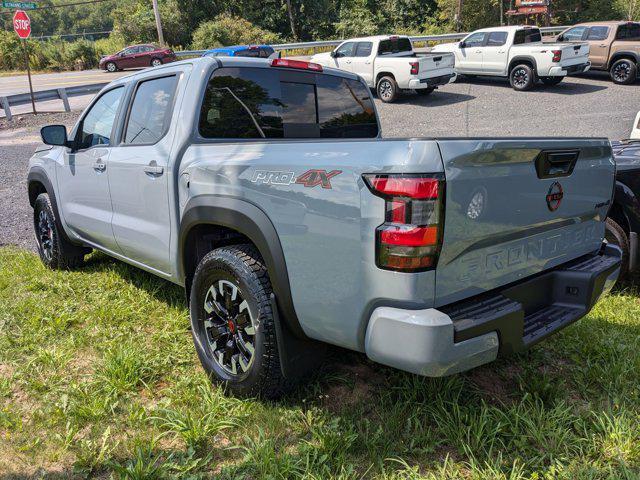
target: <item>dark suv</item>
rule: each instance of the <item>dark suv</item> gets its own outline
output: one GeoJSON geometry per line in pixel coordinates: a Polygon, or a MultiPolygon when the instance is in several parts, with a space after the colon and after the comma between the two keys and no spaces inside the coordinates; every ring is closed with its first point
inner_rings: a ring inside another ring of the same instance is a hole
{"type": "Polygon", "coordinates": [[[112,72],[129,68],[143,68],[151,66],[157,66],[178,60],[175,54],[171,49],[156,46],[152,44],[137,45],[130,46],[115,54],[103,57],[99,63],[99,68],[112,72]]]}

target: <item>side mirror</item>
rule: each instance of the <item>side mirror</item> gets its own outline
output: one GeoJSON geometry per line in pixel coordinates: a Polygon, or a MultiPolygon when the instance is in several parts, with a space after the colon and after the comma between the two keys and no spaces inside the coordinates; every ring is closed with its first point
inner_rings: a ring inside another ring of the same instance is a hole
{"type": "Polygon", "coordinates": [[[466,48],[466,45],[464,41],[461,41],[459,44],[459,48],[464,49],[462,48],[466,48]]]}
{"type": "Polygon", "coordinates": [[[556,41],[561,42],[565,41],[564,40],[564,37],[561,33],[557,38],[556,41]]]}
{"type": "Polygon", "coordinates": [[[333,58],[337,58],[339,56],[337,52],[335,50],[330,52],[330,56],[333,58]]]}
{"type": "Polygon", "coordinates": [[[57,146],[68,146],[69,144],[67,137],[66,127],[62,125],[49,125],[41,128],[41,136],[44,143],[48,145],[57,146]]]}

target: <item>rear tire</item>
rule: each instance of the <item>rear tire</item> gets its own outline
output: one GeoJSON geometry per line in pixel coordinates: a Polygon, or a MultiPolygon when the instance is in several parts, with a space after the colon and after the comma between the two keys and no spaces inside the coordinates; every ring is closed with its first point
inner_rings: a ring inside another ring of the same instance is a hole
{"type": "Polygon", "coordinates": [[[621,226],[611,218],[607,218],[606,223],[605,238],[606,242],[616,245],[622,250],[621,268],[619,278],[620,281],[625,278],[629,272],[630,250],[630,243],[627,234],[621,226]]]}
{"type": "Polygon", "coordinates": [[[213,250],[202,259],[196,269],[190,295],[190,311],[192,334],[198,356],[203,367],[213,382],[220,384],[235,395],[243,397],[259,397],[272,399],[281,396],[288,387],[281,370],[275,322],[270,299],[272,288],[266,267],[258,251],[251,244],[226,246],[213,250]]]}
{"type": "Polygon", "coordinates": [[[418,95],[423,96],[427,96],[434,92],[436,90],[435,87],[427,87],[429,88],[421,89],[416,89],[415,91],[418,95]]]}
{"type": "Polygon", "coordinates": [[[72,244],[67,240],[65,235],[60,231],[53,207],[50,198],[48,194],[42,193],[36,199],[34,206],[34,229],[36,237],[38,252],[43,263],[48,267],[52,269],[75,269],[81,267],[84,261],[84,253],[82,248],[72,244]]]}
{"type": "Polygon", "coordinates": [[[636,81],[638,72],[637,64],[633,60],[627,59],[622,59],[617,61],[611,66],[610,73],[611,78],[614,83],[622,85],[628,85],[632,84],[636,81]]]}
{"type": "Polygon", "coordinates": [[[526,64],[521,64],[515,66],[511,71],[509,77],[512,88],[518,91],[527,91],[533,88],[536,80],[533,68],[526,64]]]}
{"type": "Polygon", "coordinates": [[[564,79],[565,78],[561,76],[557,76],[555,77],[540,77],[540,80],[547,86],[554,86],[560,84],[564,79]]]}
{"type": "Polygon", "coordinates": [[[393,103],[397,98],[399,94],[399,90],[396,82],[394,78],[390,76],[383,76],[378,82],[376,88],[376,92],[379,99],[385,103],[393,103]]]}

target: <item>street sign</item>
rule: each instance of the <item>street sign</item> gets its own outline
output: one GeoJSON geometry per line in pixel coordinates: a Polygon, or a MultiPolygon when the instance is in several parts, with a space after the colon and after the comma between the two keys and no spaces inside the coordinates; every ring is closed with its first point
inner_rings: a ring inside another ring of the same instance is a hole
{"type": "Polygon", "coordinates": [[[15,9],[25,9],[23,10],[33,9],[37,8],[37,4],[33,2],[21,2],[3,1],[2,3],[2,7],[4,8],[15,9]]]}
{"type": "Polygon", "coordinates": [[[17,10],[14,15],[13,19],[13,23],[14,29],[17,35],[22,39],[26,39],[30,36],[31,32],[31,25],[30,20],[28,16],[25,12],[21,10],[17,10]]]}

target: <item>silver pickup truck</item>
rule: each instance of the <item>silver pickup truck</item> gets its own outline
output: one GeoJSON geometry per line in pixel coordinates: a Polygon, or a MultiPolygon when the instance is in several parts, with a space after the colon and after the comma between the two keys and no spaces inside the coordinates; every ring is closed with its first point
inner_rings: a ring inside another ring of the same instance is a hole
{"type": "Polygon", "coordinates": [[[229,58],[190,59],[117,79],[99,93],[69,134],[62,125],[42,128],[44,144],[29,161],[28,188],[40,258],[50,268],[77,268],[93,248],[185,287],[195,348],[207,373],[237,394],[275,397],[303,372],[316,346],[324,342],[361,352],[377,362],[421,375],[442,376],[470,369],[530,346],[584,316],[618,278],[620,249],[602,243],[612,196],[615,170],[610,143],[605,139],[381,139],[376,110],[367,85],[355,74],[288,59],[229,58]]]}

